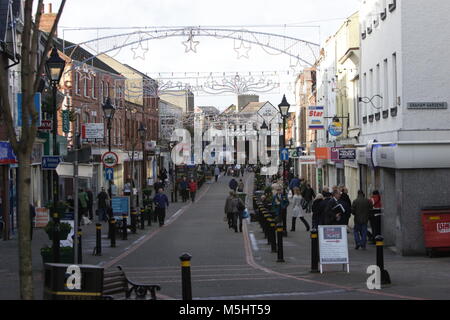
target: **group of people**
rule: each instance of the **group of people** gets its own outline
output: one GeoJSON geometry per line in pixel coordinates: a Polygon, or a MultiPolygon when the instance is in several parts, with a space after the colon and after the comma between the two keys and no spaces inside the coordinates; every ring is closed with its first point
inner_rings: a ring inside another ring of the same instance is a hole
{"type": "Polygon", "coordinates": [[[245,205],[241,198],[237,195],[236,191],[230,191],[229,195],[226,200],[225,207],[225,213],[229,228],[235,229],[235,232],[242,232],[242,222],[244,217],[245,205]]]}
{"type": "Polygon", "coordinates": [[[368,235],[370,235],[372,239],[381,233],[377,217],[381,212],[382,207],[380,194],[377,190],[373,191],[371,199],[367,198],[362,190],[359,190],[357,198],[352,202],[348,194],[348,190],[344,187],[339,188],[334,186],[330,193],[329,187],[324,187],[321,193],[316,196],[312,206],[312,221],[314,229],[319,225],[347,225],[352,214],[354,217],[354,228],[353,228],[355,243],[355,249],[366,249],[368,235]],[[368,226],[369,222],[371,227],[372,232],[368,233],[368,226]]]}
{"type": "Polygon", "coordinates": [[[196,193],[198,189],[198,185],[196,181],[192,178],[189,182],[186,177],[183,177],[181,181],[179,183],[178,188],[183,202],[187,202],[190,196],[191,202],[195,202],[196,193]]]}

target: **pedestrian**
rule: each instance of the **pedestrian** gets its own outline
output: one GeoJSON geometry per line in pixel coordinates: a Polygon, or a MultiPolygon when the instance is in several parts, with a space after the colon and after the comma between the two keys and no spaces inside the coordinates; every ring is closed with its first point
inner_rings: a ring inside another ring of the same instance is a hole
{"type": "Polygon", "coordinates": [[[229,183],[229,188],[236,192],[236,190],[238,186],[238,185],[237,181],[233,178],[232,178],[229,183]]]}
{"type": "Polygon", "coordinates": [[[283,194],[283,189],[279,187],[276,191],[275,195],[273,196],[272,205],[272,209],[277,220],[279,222],[283,221],[283,211],[285,208],[286,210],[289,205],[289,201],[286,196],[287,195],[283,194]]]}
{"type": "Polygon", "coordinates": [[[316,195],[314,191],[309,183],[307,183],[306,186],[306,188],[304,192],[303,197],[306,202],[306,213],[310,213],[312,210],[312,205],[314,198],[315,200],[316,195]]]}
{"type": "Polygon", "coordinates": [[[129,179],[128,179],[124,186],[123,191],[125,196],[131,196],[132,188],[131,180],[129,179]]]}
{"type": "Polygon", "coordinates": [[[181,195],[183,203],[184,202],[186,202],[188,198],[188,185],[187,178],[185,177],[183,177],[179,184],[179,188],[181,195]]]}
{"type": "Polygon", "coordinates": [[[320,223],[319,222],[321,218],[321,212],[320,207],[321,209],[321,204],[324,199],[323,195],[320,193],[318,193],[315,198],[312,204],[312,228],[317,230],[320,223]]]}
{"type": "Polygon", "coordinates": [[[226,200],[225,207],[224,212],[225,210],[225,213],[229,228],[232,228],[233,226],[233,207],[234,191],[230,191],[229,194],[229,195],[226,200]]]}
{"type": "Polygon", "coordinates": [[[243,177],[244,177],[245,169],[246,168],[242,165],[240,169],[241,175],[243,177]]]}
{"type": "Polygon", "coordinates": [[[354,216],[354,229],[355,249],[357,250],[361,248],[366,251],[367,229],[367,224],[369,220],[369,214],[373,207],[373,205],[371,201],[365,197],[363,190],[359,190],[357,199],[353,201],[351,208],[352,212],[354,216]]]}
{"type": "Polygon", "coordinates": [[[348,223],[350,219],[351,215],[351,213],[352,203],[348,194],[348,190],[345,186],[341,186],[341,196],[339,201],[343,206],[345,210],[345,214],[343,216],[343,220],[342,224],[346,226],[347,228],[347,233],[349,233],[348,223]]]}
{"type": "Polygon", "coordinates": [[[215,182],[217,182],[220,175],[220,170],[218,166],[216,166],[214,170],[215,180],[215,182]]]}
{"type": "Polygon", "coordinates": [[[328,186],[324,186],[322,189],[321,194],[322,194],[324,198],[330,197],[331,195],[330,191],[329,193],[329,188],[328,186]]]}
{"type": "MultiPolygon", "coordinates": [[[[168,177],[167,174],[167,170],[164,168],[163,167],[160,171],[159,176],[159,178],[161,182],[163,189],[165,186],[165,182],[168,177]]],[[[156,189],[157,190],[160,188],[156,189]]]]}
{"type": "Polygon", "coordinates": [[[106,194],[105,189],[106,188],[102,187],[100,193],[97,195],[99,218],[100,219],[105,222],[107,221],[107,210],[109,206],[109,197],[107,193],[106,194]]]}
{"type": "Polygon", "coordinates": [[[372,193],[372,197],[370,199],[371,203],[372,201],[373,208],[370,213],[369,218],[369,220],[371,228],[372,242],[376,242],[375,241],[376,236],[381,235],[381,221],[382,207],[381,198],[380,194],[378,190],[374,190],[372,193]]]}
{"type": "Polygon", "coordinates": [[[153,185],[155,192],[156,193],[161,187],[164,191],[164,185],[159,177],[158,179],[157,177],[155,184],[154,182],[154,187],[153,185]]]}
{"type": "Polygon", "coordinates": [[[88,216],[90,220],[92,220],[94,219],[93,212],[94,198],[93,193],[91,189],[88,189],[86,193],[88,198],[88,204],[87,202],[88,208],[88,216]]]}
{"type": "Polygon", "coordinates": [[[167,196],[163,193],[163,189],[161,188],[160,188],[155,196],[153,200],[155,204],[155,212],[158,218],[160,228],[164,225],[165,220],[166,210],[169,206],[169,202],[167,196]]]}
{"type": "Polygon", "coordinates": [[[236,192],[233,192],[232,206],[233,220],[233,227],[236,233],[237,231],[242,232],[242,223],[243,213],[245,209],[245,205],[242,200],[236,194],[236,192]]]}
{"type": "Polygon", "coordinates": [[[298,177],[296,176],[295,176],[290,180],[289,184],[289,188],[292,192],[293,193],[295,192],[293,191],[295,187],[300,187],[300,181],[298,177]]]}
{"type": "Polygon", "coordinates": [[[87,215],[88,206],[88,202],[89,200],[87,195],[86,192],[84,192],[83,188],[79,188],[78,199],[79,211],[79,215],[78,219],[79,225],[86,224],[90,224],[91,222],[86,215],[87,215]]]}
{"type": "Polygon", "coordinates": [[[309,224],[308,223],[305,219],[304,217],[305,213],[305,208],[303,208],[302,203],[303,198],[300,192],[300,188],[296,187],[295,187],[293,192],[294,194],[292,200],[292,204],[293,208],[292,213],[292,224],[290,232],[291,231],[295,231],[296,221],[297,217],[298,218],[302,221],[306,228],[306,231],[309,232],[310,228],[309,224]]]}
{"type": "Polygon", "coordinates": [[[237,191],[239,192],[243,192],[244,190],[244,184],[242,180],[243,179],[240,179],[238,184],[237,191]]]}
{"type": "Polygon", "coordinates": [[[197,182],[193,179],[192,178],[188,186],[192,202],[195,202],[195,198],[198,187],[197,182]]]}
{"type": "Polygon", "coordinates": [[[36,214],[35,205],[30,203],[29,207],[30,223],[30,241],[32,240],[33,236],[33,223],[36,216],[36,214]]]}
{"type": "Polygon", "coordinates": [[[325,224],[328,225],[341,225],[343,222],[343,215],[345,214],[345,210],[343,206],[339,201],[341,193],[337,190],[333,190],[332,194],[332,198],[329,200],[325,209],[324,214],[325,224]]]}
{"type": "Polygon", "coordinates": [[[117,187],[114,182],[115,181],[110,180],[110,186],[109,195],[112,200],[112,196],[113,197],[118,195],[117,191],[117,187]]]}

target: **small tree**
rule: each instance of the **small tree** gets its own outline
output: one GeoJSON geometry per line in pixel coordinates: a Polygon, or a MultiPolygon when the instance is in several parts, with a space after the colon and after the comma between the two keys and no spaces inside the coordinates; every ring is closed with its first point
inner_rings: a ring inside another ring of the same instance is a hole
{"type": "Polygon", "coordinates": [[[18,225],[20,292],[21,299],[29,300],[34,299],[33,286],[32,261],[30,231],[31,225],[29,217],[29,211],[31,179],[31,154],[37,131],[37,123],[38,115],[34,108],[33,96],[38,89],[48,55],[51,48],[54,35],[66,1],[63,0],[57,14],[54,24],[48,36],[48,40],[37,65],[37,61],[40,33],[39,28],[43,7],[43,0],[38,1],[36,12],[33,21],[33,0],[26,0],[24,10],[24,24],[21,42],[21,71],[22,111],[21,119],[22,125],[20,136],[16,134],[12,114],[12,107],[8,98],[8,73],[6,72],[8,60],[0,58],[0,94],[4,98],[0,107],[0,111],[4,119],[3,124],[7,131],[8,138],[18,160],[18,184],[17,189],[20,196],[18,200],[18,225]]]}

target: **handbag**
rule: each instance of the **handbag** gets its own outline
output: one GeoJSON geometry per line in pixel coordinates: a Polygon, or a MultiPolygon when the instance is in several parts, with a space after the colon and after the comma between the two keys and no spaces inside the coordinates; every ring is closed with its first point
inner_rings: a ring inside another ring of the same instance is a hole
{"type": "Polygon", "coordinates": [[[242,219],[246,219],[249,218],[249,213],[247,209],[246,207],[242,214],[242,219]]]}
{"type": "Polygon", "coordinates": [[[303,197],[301,200],[301,207],[304,209],[306,209],[308,205],[308,201],[306,201],[303,197]]]}

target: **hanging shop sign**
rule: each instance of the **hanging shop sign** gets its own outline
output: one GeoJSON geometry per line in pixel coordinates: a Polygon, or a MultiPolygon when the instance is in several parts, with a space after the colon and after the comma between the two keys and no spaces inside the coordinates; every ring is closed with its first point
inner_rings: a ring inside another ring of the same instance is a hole
{"type": "Polygon", "coordinates": [[[326,160],[330,159],[330,148],[326,147],[316,147],[315,152],[315,156],[316,160],[326,160]]]}
{"type": "Polygon", "coordinates": [[[308,118],[307,116],[308,122],[308,129],[311,130],[323,130],[324,128],[324,117],[323,119],[324,113],[324,107],[322,106],[309,106],[308,109],[308,118]]]}
{"type": "Polygon", "coordinates": [[[343,132],[343,126],[341,122],[339,121],[332,121],[328,128],[328,132],[333,136],[340,136],[343,132]]]}
{"type": "Polygon", "coordinates": [[[354,148],[340,148],[338,152],[338,159],[341,160],[355,160],[356,158],[356,149],[354,148]]]}

